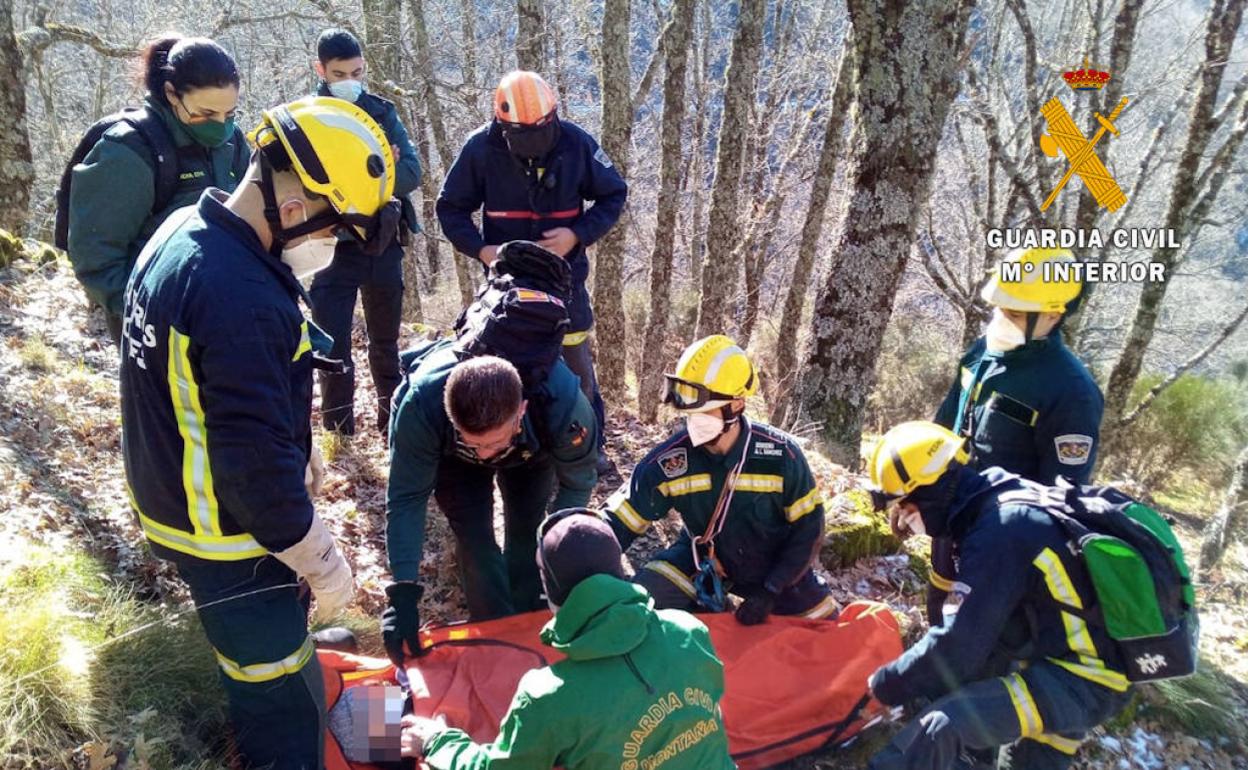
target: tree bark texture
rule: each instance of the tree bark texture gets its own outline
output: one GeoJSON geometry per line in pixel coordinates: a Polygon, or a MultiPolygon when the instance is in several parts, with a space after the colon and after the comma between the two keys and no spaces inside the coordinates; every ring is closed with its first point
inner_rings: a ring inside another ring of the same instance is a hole
{"type": "MultiPolygon", "coordinates": [[[[630,0],[605,0],[601,32],[601,76],[602,92],[601,145],[622,176],[627,179],[633,119],[630,67],[630,0]]],[[[610,398],[621,398],[625,395],[626,327],[623,304],[623,276],[626,230],[623,219],[601,239],[595,248],[593,298],[597,340],[610,340],[609,344],[595,346],[597,374],[603,396],[610,398]]]]}
{"type": "Polygon", "coordinates": [[[518,25],[516,39],[516,53],[518,69],[541,73],[545,65],[545,51],[544,28],[542,0],[517,0],[518,25]]]}
{"type": "MultiPolygon", "coordinates": [[[[1189,207],[1200,195],[1198,181],[1201,161],[1217,128],[1213,118],[1218,93],[1235,37],[1242,22],[1245,0],[1216,0],[1209,14],[1205,42],[1205,56],[1198,88],[1189,117],[1189,132],[1177,165],[1164,227],[1175,230],[1181,243],[1190,233],[1193,223],[1189,216],[1189,207]]],[[[1150,261],[1165,266],[1167,281],[1144,283],[1122,353],[1108,378],[1102,432],[1106,446],[1101,450],[1108,454],[1114,441],[1114,432],[1124,412],[1131,390],[1141,371],[1145,354],[1152,340],[1170,277],[1180,258],[1179,248],[1160,248],[1153,251],[1150,261]]]]}
{"type": "Polygon", "coordinates": [[[400,0],[362,0],[364,22],[366,38],[365,52],[370,71],[370,77],[377,81],[383,82],[387,80],[399,83],[401,79],[399,55],[400,25],[400,0]]]}
{"type": "Polygon", "coordinates": [[[686,110],[686,84],[688,72],[689,44],[696,0],[674,0],[671,20],[664,31],[661,44],[664,50],[665,70],[661,132],[661,161],[654,244],[650,255],[649,311],[643,346],[642,365],[638,370],[638,413],[643,422],[654,423],[662,393],[662,372],[667,363],[665,352],[669,319],[671,312],[671,280],[675,229],[680,200],[679,189],[682,170],[682,131],[686,110]]]}
{"type": "Polygon", "coordinates": [[[1200,574],[1202,579],[1206,579],[1209,573],[1218,562],[1234,537],[1242,537],[1248,518],[1248,445],[1238,455],[1230,484],[1227,489],[1221,506],[1206,526],[1203,535],[1200,556],[1200,574]]]}
{"type": "Polygon", "coordinates": [[[726,331],[727,302],[734,295],[741,266],[726,258],[734,252],[741,235],[739,201],[747,133],[750,129],[751,106],[756,98],[756,84],[762,47],[762,30],[766,0],[740,0],[738,18],[726,80],[708,225],[706,253],[701,274],[701,299],[695,333],[698,338],[726,331]]]}
{"type": "Polygon", "coordinates": [[[856,120],[852,142],[851,192],[842,233],[832,252],[831,269],[818,295],[798,394],[799,418],[819,423],[819,436],[833,461],[854,468],[858,466],[863,414],[875,380],[875,368],[896,290],[914,240],[918,215],[927,205],[934,171],[936,150],[950,105],[958,90],[962,48],[973,0],[908,3],[850,0],[849,7],[856,53],[856,120]]]}
{"type": "Polygon", "coordinates": [[[28,131],[25,91],[26,79],[17,75],[25,71],[22,54],[16,42],[13,25],[13,0],[0,0],[0,62],[8,75],[0,80],[0,176],[6,183],[0,186],[0,228],[19,234],[25,230],[29,212],[31,193],[35,176],[28,131]]]}
{"type": "Polygon", "coordinates": [[[846,40],[828,112],[828,116],[799,243],[792,275],[789,280],[782,311],[776,348],[776,357],[773,376],[776,380],[772,389],[775,396],[771,400],[771,420],[784,425],[791,390],[795,382],[796,361],[799,348],[799,328],[817,254],[819,250],[827,205],[842,150],[845,121],[851,107],[857,67],[851,33],[846,40]]]}

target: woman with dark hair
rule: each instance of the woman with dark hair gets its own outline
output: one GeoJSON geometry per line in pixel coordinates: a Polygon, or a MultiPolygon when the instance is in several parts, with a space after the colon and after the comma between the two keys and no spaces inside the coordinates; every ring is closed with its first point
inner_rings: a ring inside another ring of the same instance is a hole
{"type": "Polygon", "coordinates": [[[104,309],[110,334],[116,342],[121,337],[124,294],[129,273],[145,243],[173,210],[196,202],[205,188],[216,187],[231,193],[244,176],[250,153],[245,137],[235,125],[240,84],[239,68],[229,54],[213,40],[166,35],[146,45],[142,53],[142,81],[147,91],[141,110],[131,110],[113,124],[73,170],[69,199],[68,252],[76,273],[91,299],[104,309]]]}

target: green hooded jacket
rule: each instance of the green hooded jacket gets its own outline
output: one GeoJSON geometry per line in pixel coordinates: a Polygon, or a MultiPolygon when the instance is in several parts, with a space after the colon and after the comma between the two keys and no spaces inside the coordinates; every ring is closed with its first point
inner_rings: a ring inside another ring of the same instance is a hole
{"type": "Polygon", "coordinates": [[[69,207],[68,253],[77,276],[90,298],[114,315],[121,316],[128,275],[147,240],[174,210],[196,203],[204,190],[212,186],[231,193],[245,176],[251,152],[239,128],[221,146],[209,149],[196,143],[167,105],[147,98],[144,103],[160,116],[176,148],[179,180],[168,205],[158,212],[151,211],[155,201],[156,163],[150,147],[137,129],[122,120],[111,127],[73,170],[69,207]]]}
{"type": "Polygon", "coordinates": [[[690,614],[675,610],[654,611],[651,596],[640,586],[600,573],[584,580],[573,589],[564,605],[542,631],[542,642],[566,655],[567,659],[524,675],[494,744],[476,744],[461,730],[447,729],[426,743],[425,762],[436,770],[549,770],[557,765],[567,770],[686,770],[724,770],[733,767],[719,706],[724,687],[723,666],[714,653],[707,628],[690,614]]]}

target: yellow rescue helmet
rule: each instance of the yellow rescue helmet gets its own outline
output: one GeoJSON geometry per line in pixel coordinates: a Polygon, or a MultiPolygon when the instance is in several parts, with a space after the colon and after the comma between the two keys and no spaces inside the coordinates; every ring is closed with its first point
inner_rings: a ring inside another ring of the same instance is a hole
{"type": "Polygon", "coordinates": [[[362,109],[352,103],[332,97],[312,96],[264,111],[261,122],[247,137],[262,152],[274,142],[279,142],[304,187],[326,198],[345,223],[354,227],[360,235],[365,235],[369,222],[393,196],[396,169],[390,143],[381,127],[362,109]]]}
{"type": "Polygon", "coordinates": [[[875,447],[869,463],[870,480],[875,488],[890,498],[898,498],[909,494],[919,487],[931,484],[941,477],[953,462],[965,464],[969,462],[969,454],[965,446],[967,440],[939,424],[923,421],[908,421],[900,424],[889,430],[875,447]]]}
{"type": "Polygon", "coordinates": [[[1074,271],[1053,271],[1051,265],[1076,262],[1073,253],[1067,249],[1034,248],[1030,249],[1017,249],[1009,253],[999,265],[993,269],[991,278],[981,291],[981,297],[990,304],[1004,309],[1025,312],[1049,312],[1066,313],[1069,304],[1080,295],[1082,285],[1074,271]],[[1018,280],[1002,281],[1003,265],[1018,263],[1018,280]]]}
{"type": "Polygon", "coordinates": [[[675,372],[666,374],[667,386],[665,402],[685,411],[703,411],[722,406],[732,400],[753,395],[758,388],[758,376],[747,354],[730,338],[724,335],[713,335],[697,341],[687,347],[678,361],[675,372]]]}

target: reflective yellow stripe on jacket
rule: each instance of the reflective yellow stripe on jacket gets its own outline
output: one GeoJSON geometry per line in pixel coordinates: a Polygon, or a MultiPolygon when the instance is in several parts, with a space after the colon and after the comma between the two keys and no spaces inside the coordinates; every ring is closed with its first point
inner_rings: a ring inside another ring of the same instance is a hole
{"type": "Polygon", "coordinates": [[[190,338],[170,326],[168,345],[169,350],[168,379],[173,407],[183,445],[183,486],[187,501],[187,515],[196,535],[220,536],[219,511],[213,484],[208,451],[205,418],[189,356],[190,338]]]}
{"type": "Polygon", "coordinates": [[[815,487],[802,497],[790,505],[785,507],[785,512],[786,518],[790,523],[795,522],[811,512],[817,507],[822,504],[822,498],[819,489],[815,487]]]}
{"type": "MultiPolygon", "coordinates": [[[[1054,658],[1049,658],[1053,663],[1078,676],[1119,692],[1125,691],[1130,684],[1123,673],[1108,669],[1101,659],[1083,618],[1077,614],[1060,609],[1069,649],[1077,656],[1078,662],[1054,658]]],[[[1059,556],[1051,548],[1045,548],[1033,561],[1033,565],[1040,569],[1051,597],[1061,604],[1080,611],[1085,607],[1059,556]]]]}
{"type": "Polygon", "coordinates": [[[292,362],[297,361],[306,353],[312,351],[308,323],[305,319],[300,325],[300,339],[296,350],[292,357],[292,362]]]}
{"type": "Polygon", "coordinates": [[[666,497],[676,497],[694,493],[711,491],[712,487],[711,477],[709,473],[701,473],[676,478],[659,484],[657,489],[666,497]]]}

